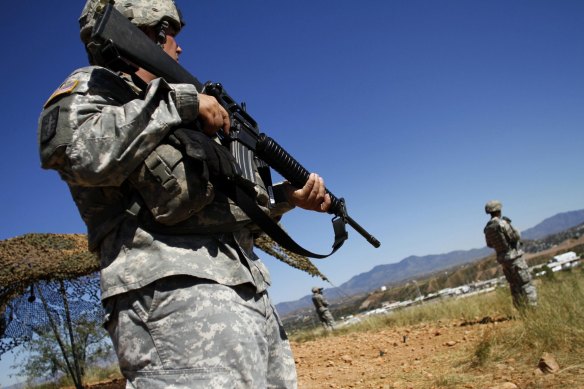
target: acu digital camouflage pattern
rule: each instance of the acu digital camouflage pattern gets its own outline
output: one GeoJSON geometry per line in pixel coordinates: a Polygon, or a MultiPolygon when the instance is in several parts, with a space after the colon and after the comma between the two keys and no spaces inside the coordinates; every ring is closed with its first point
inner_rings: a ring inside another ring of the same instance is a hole
{"type": "MultiPolygon", "coordinates": [[[[30,303],[31,287],[47,289],[54,281],[81,282],[84,290],[94,296],[98,294],[99,280],[94,275],[99,269],[99,261],[96,255],[87,250],[87,236],[83,234],[27,234],[22,236],[8,239],[0,242],[0,356],[30,339],[35,328],[46,328],[47,324],[46,312],[40,305],[40,299],[30,303]]],[[[327,279],[308,258],[286,252],[267,236],[263,235],[253,243],[256,247],[279,260],[296,268],[305,271],[313,276],[318,276],[325,280],[327,279]]],[[[90,312],[101,311],[101,305],[96,298],[92,307],[83,306],[83,310],[90,312]]],[[[53,306],[60,305],[52,302],[53,306]]]]}
{"type": "Polygon", "coordinates": [[[109,317],[106,326],[116,346],[121,369],[128,380],[128,387],[160,388],[185,387],[216,388],[296,388],[294,362],[287,338],[278,317],[265,292],[259,295],[251,285],[241,285],[233,288],[190,277],[173,277],[160,280],[144,289],[141,294],[131,292],[107,300],[106,312],[113,311],[113,305],[118,313],[109,317]]]}
{"type": "Polygon", "coordinates": [[[511,292],[513,299],[514,306],[521,310],[526,305],[533,306],[537,306],[537,292],[535,287],[532,282],[532,277],[528,266],[522,256],[513,260],[501,263],[504,274],[510,286],[511,292]]]}
{"type": "Polygon", "coordinates": [[[334,329],[335,323],[334,319],[328,308],[328,303],[324,297],[321,293],[320,287],[315,293],[313,288],[313,293],[312,300],[316,310],[321,323],[326,330],[331,331],[334,329]]]}
{"type": "Polygon", "coordinates": [[[511,260],[521,256],[523,252],[520,247],[520,234],[505,217],[492,217],[484,228],[484,232],[487,246],[494,249],[497,254],[497,258],[499,262],[507,260],[511,260]]]}
{"type": "MultiPolygon", "coordinates": [[[[172,23],[176,33],[178,33],[184,24],[180,13],[173,0],[115,0],[114,5],[115,9],[132,21],[131,22],[137,26],[155,26],[163,20],[167,20],[172,23]]],[[[79,19],[81,40],[85,44],[89,43],[92,30],[95,24],[95,19],[98,13],[102,12],[106,5],[112,1],[108,0],[90,0],[86,2],[79,19]]]]}
{"type": "MultiPolygon", "coordinates": [[[[271,281],[267,269],[253,251],[255,228],[247,219],[241,220],[232,212],[228,217],[210,207],[220,202],[217,195],[207,191],[194,199],[205,204],[193,207],[193,216],[182,222],[153,227],[140,216],[144,211],[150,212],[155,207],[145,201],[132,176],[145,162],[158,159],[153,153],[160,145],[168,144],[168,137],[172,130],[191,125],[198,114],[198,95],[193,85],[169,84],[162,79],[155,79],[142,91],[129,77],[98,67],[87,67],[75,71],[49,98],[39,119],[39,141],[42,167],[57,170],[67,184],[88,230],[89,248],[99,253],[101,273],[101,297],[106,305],[109,327],[124,374],[129,378],[128,386],[173,387],[197,377],[214,376],[201,387],[265,387],[272,381],[274,387],[296,387],[295,368],[284,332],[266,293],[271,281]],[[127,299],[135,295],[141,300],[147,299],[149,287],[162,288],[152,292],[152,301],[144,303],[155,317],[142,317],[145,327],[127,310],[127,299]],[[179,224],[201,215],[207,210],[213,212],[198,219],[217,230],[196,233],[188,230],[172,230],[179,224]],[[154,339],[164,345],[154,359],[144,341],[154,339]],[[178,278],[201,284],[197,288],[175,285],[178,278]],[[218,366],[231,372],[214,371],[218,366]],[[140,336],[137,332],[142,330],[149,332],[140,336]],[[234,379],[231,386],[226,379],[234,379]]],[[[150,173],[161,173],[154,164],[150,164],[150,173]]]]}
{"type": "MultiPolygon", "coordinates": [[[[47,104],[39,122],[39,137],[42,166],[56,170],[69,185],[72,195],[87,226],[90,249],[100,249],[103,298],[145,286],[156,279],[179,274],[186,274],[215,281],[222,284],[235,285],[249,282],[256,285],[258,292],[265,290],[270,283],[269,273],[252,251],[249,219],[242,220],[233,212],[217,212],[225,208],[220,201],[214,202],[193,214],[192,219],[208,225],[208,232],[225,231],[232,233],[190,234],[188,230],[176,231],[178,224],[161,229],[142,224],[139,218],[131,217],[126,211],[133,200],[132,192],[127,187],[127,181],[164,140],[171,129],[193,121],[197,113],[197,93],[193,86],[182,84],[167,84],[162,78],[152,81],[143,95],[130,81],[106,69],[95,67],[87,67],[75,71],[63,84],[73,86],[66,88],[66,93],[54,94],[47,104]]],[[[207,204],[209,198],[201,198],[207,204]]]]}
{"type": "Polygon", "coordinates": [[[502,205],[500,201],[496,200],[492,200],[488,202],[487,202],[485,206],[485,212],[487,213],[491,213],[499,211],[503,210],[502,209],[502,205]]]}
{"type": "Polygon", "coordinates": [[[68,85],[64,90],[62,86],[48,99],[39,121],[39,139],[42,168],[57,170],[63,180],[67,182],[82,218],[87,226],[90,249],[96,250],[100,241],[127,217],[126,209],[131,201],[125,181],[163,140],[172,128],[195,119],[198,111],[197,91],[192,85],[178,84],[171,86],[161,79],[153,80],[143,93],[128,80],[106,69],[98,67],[86,67],[76,71],[61,85],[68,85]]]}
{"type": "Polygon", "coordinates": [[[536,289],[532,282],[532,277],[528,267],[523,257],[523,251],[520,247],[520,233],[511,225],[511,221],[507,218],[493,216],[484,228],[484,232],[487,246],[493,248],[497,254],[497,260],[501,265],[506,278],[510,286],[514,304],[519,309],[523,307],[527,304],[531,306],[537,305],[537,294],[536,289]]]}

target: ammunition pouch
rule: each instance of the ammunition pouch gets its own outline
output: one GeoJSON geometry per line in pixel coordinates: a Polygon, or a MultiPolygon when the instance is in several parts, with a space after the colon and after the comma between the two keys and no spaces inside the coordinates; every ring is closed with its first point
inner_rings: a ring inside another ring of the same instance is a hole
{"type": "MultiPolygon", "coordinates": [[[[147,231],[172,234],[201,234],[237,231],[250,223],[250,219],[244,211],[216,187],[219,178],[230,180],[236,175],[237,166],[229,150],[202,133],[186,129],[178,129],[171,134],[164,143],[155,148],[139,168],[130,175],[129,181],[137,195],[141,210],[138,214],[139,225],[147,231]]],[[[263,211],[268,214],[267,195],[260,188],[250,186],[249,190],[263,211]]]]}
{"type": "Polygon", "coordinates": [[[166,225],[174,225],[187,219],[199,211],[213,200],[214,192],[212,185],[203,177],[204,161],[198,162],[192,159],[184,159],[181,151],[171,144],[161,144],[153,150],[141,166],[129,176],[129,182],[139,195],[154,221],[166,225]]]}

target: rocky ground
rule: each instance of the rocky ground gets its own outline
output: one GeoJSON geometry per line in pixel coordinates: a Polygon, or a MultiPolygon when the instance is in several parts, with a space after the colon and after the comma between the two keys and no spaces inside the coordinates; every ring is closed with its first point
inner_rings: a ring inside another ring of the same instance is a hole
{"type": "MultiPolygon", "coordinates": [[[[490,362],[481,367],[473,366],[473,356],[485,333],[495,329],[517,325],[517,321],[504,318],[487,318],[470,322],[441,322],[433,324],[423,324],[405,328],[392,328],[342,335],[333,335],[302,343],[291,342],[298,369],[299,389],[346,389],[353,388],[376,389],[419,389],[442,388],[487,389],[529,389],[584,388],[584,363],[577,366],[554,366],[553,356],[547,356],[552,360],[545,369],[553,372],[544,373],[537,363],[527,364],[521,356],[510,355],[498,362],[490,362]]],[[[125,385],[123,379],[91,386],[92,389],[122,389],[125,385]]],[[[538,360],[538,356],[530,359],[538,360]]]]}
{"type": "Polygon", "coordinates": [[[584,388],[584,364],[577,366],[552,366],[553,373],[545,373],[536,365],[526,365],[521,358],[511,355],[499,362],[488,363],[481,368],[472,365],[473,358],[476,348],[486,331],[490,331],[496,326],[516,326],[515,320],[502,319],[478,321],[471,323],[456,322],[419,325],[407,328],[395,328],[338,336],[331,336],[304,343],[293,343],[299,378],[299,388],[311,389],[342,388],[414,389],[423,388],[467,388],[471,389],[494,388],[501,389],[524,388],[584,388]]]}

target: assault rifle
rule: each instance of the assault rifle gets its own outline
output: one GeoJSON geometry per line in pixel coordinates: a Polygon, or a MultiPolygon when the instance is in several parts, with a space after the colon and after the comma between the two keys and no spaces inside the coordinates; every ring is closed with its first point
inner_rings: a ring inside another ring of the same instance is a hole
{"type": "MultiPolygon", "coordinates": [[[[184,83],[194,85],[199,92],[214,96],[230,115],[231,126],[229,135],[221,134],[222,143],[230,148],[241,170],[241,178],[255,183],[255,168],[265,175],[270,167],[296,187],[303,187],[309,177],[309,172],[275,141],[264,133],[260,133],[257,123],[247,112],[228,95],[221,84],[208,82],[204,85],[168,55],[125,17],[114,8],[112,4],[108,4],[97,17],[90,42],[87,47],[93,63],[117,71],[121,71],[132,74],[140,67],[171,83],[184,83]]],[[[380,247],[380,242],[363,228],[348,215],[344,198],[338,198],[327,190],[332,202],[329,213],[334,214],[333,225],[335,232],[335,241],[331,254],[339,248],[348,237],[344,224],[349,224],[371,244],[375,247],[380,247]]],[[[265,219],[265,214],[251,211],[240,203],[246,203],[245,199],[237,199],[238,204],[267,233],[285,248],[302,255],[318,258],[323,258],[329,255],[314,254],[299,246],[281,230],[273,235],[273,226],[265,227],[266,223],[271,223],[279,228],[271,219],[262,224],[256,217],[265,219]]],[[[266,185],[272,185],[269,178],[266,185]]]]}

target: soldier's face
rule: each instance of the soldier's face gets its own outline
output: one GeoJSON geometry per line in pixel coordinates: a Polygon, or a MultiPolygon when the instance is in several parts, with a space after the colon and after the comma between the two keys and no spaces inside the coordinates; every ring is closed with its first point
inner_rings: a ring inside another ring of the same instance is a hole
{"type": "Polygon", "coordinates": [[[175,34],[174,33],[169,31],[166,36],[166,41],[164,45],[163,50],[172,58],[176,61],[178,62],[179,60],[179,55],[182,53],[182,49],[178,44],[175,38],[175,34]]]}

